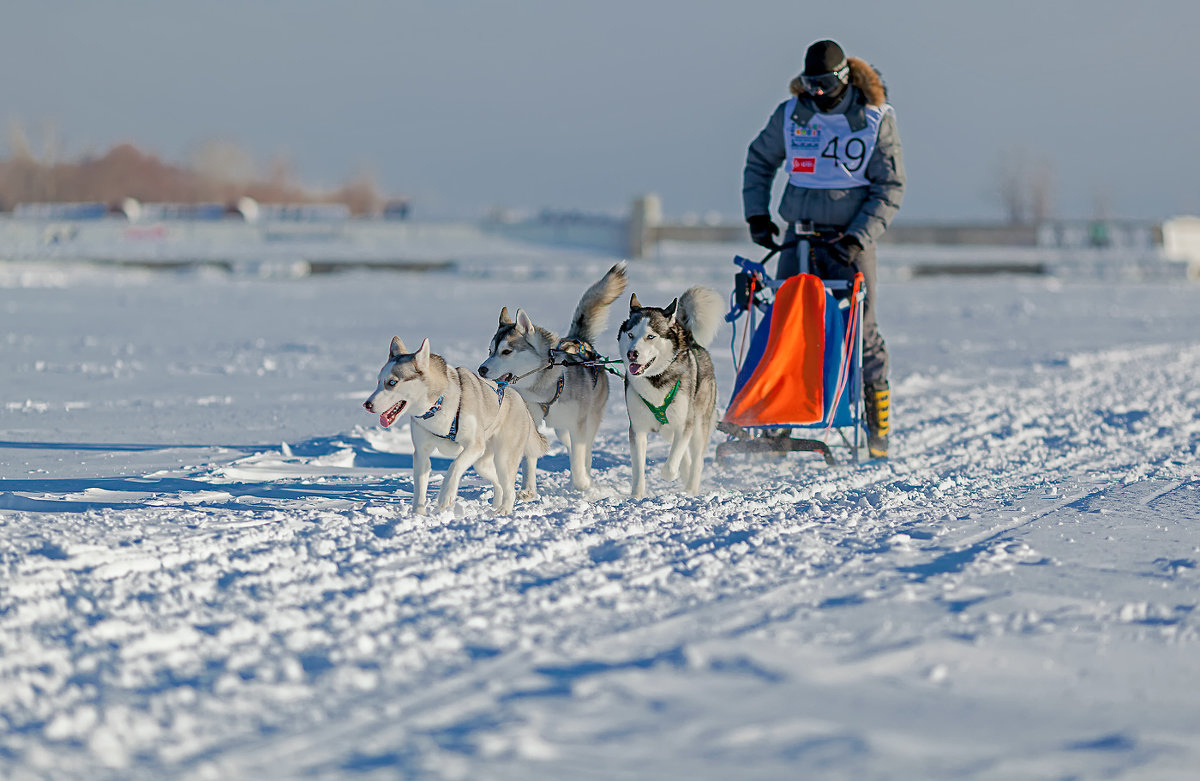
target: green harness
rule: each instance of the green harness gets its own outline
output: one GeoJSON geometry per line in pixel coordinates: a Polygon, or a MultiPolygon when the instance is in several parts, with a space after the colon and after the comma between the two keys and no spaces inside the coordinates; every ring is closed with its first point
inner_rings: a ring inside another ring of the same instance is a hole
{"type": "Polygon", "coordinates": [[[680,387],[681,380],[677,380],[672,388],[665,398],[662,406],[655,406],[639,394],[639,397],[652,413],[659,423],[665,425],[669,424],[666,412],[680,387]]]}

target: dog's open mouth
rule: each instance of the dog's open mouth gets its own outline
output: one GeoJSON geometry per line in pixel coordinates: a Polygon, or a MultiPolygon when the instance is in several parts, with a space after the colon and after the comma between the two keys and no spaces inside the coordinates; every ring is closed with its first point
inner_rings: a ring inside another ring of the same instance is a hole
{"type": "Polygon", "coordinates": [[[511,382],[515,375],[511,372],[505,372],[502,376],[498,377],[495,381],[499,383],[504,383],[511,382]]]}
{"type": "Polygon", "coordinates": [[[642,364],[631,362],[628,365],[630,374],[635,376],[640,375],[644,371],[648,364],[642,364]]]}
{"type": "Polygon", "coordinates": [[[381,425],[386,428],[391,425],[402,412],[408,402],[401,401],[381,414],[379,420],[381,425]]]}

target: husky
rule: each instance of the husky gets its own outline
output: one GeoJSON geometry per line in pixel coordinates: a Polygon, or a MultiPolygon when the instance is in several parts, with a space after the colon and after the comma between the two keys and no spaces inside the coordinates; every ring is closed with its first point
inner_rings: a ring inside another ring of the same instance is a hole
{"type": "Polygon", "coordinates": [[[695,285],[665,308],[643,307],[634,293],[631,297],[629,315],[619,329],[618,342],[626,369],[625,396],[628,415],[632,473],[632,497],[639,498],[645,495],[645,467],[648,433],[657,430],[672,443],[662,471],[664,479],[675,480],[683,470],[685,491],[694,494],[698,492],[706,446],[716,422],[716,381],[712,360],[706,348],[714,338],[721,322],[724,303],[716,291],[695,285]]]}
{"type": "Polygon", "coordinates": [[[431,468],[431,456],[434,450],[453,457],[438,496],[438,511],[447,510],[455,501],[462,476],[470,466],[494,486],[493,508],[502,515],[513,512],[516,477],[522,458],[536,458],[546,452],[548,443],[535,425],[520,394],[479,378],[466,368],[450,368],[442,357],[432,353],[427,338],[415,353],[408,353],[400,337],[392,338],[388,359],[380,372],[377,388],[363,404],[367,412],[381,411],[379,423],[387,428],[405,411],[412,416],[414,494],[413,511],[420,516],[426,513],[426,491],[431,468]]]}
{"type": "MultiPolygon", "coordinates": [[[[592,448],[609,394],[609,383],[602,366],[582,367],[581,362],[598,357],[591,346],[606,323],[608,307],[623,293],[627,283],[626,262],[620,261],[584,292],[573,315],[566,337],[561,339],[548,329],[535,325],[524,309],[517,309],[515,320],[510,318],[507,307],[502,308],[497,329],[491,340],[488,357],[478,369],[479,375],[501,383],[510,382],[519,390],[536,422],[546,421],[569,452],[572,487],[584,492],[591,487],[592,448]]],[[[521,498],[537,497],[535,459],[526,459],[521,498]]]]}

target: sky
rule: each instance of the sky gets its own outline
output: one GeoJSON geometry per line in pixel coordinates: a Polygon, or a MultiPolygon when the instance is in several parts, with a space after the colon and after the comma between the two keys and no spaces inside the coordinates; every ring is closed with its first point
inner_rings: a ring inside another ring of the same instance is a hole
{"type": "Polygon", "coordinates": [[[23,128],[35,146],[69,159],[129,141],[172,162],[186,162],[214,139],[241,145],[263,166],[283,158],[304,184],[329,188],[368,172],[386,194],[411,198],[415,217],[475,218],[494,208],[533,212],[545,209],[623,213],[638,194],[657,192],[668,216],[716,214],[741,219],[741,173],[747,146],[782,100],[810,42],[828,37],[880,69],[889,88],[905,152],[908,186],[898,221],[994,220],[1005,217],[999,183],[1008,173],[1049,178],[1054,217],[1155,219],[1200,211],[1200,160],[1194,142],[1200,105],[1193,95],[1200,54],[1192,39],[1200,24],[1200,5],[1186,2],[1045,2],[969,3],[942,1],[829,3],[620,0],[584,3],[543,0],[506,3],[474,1],[103,2],[7,1],[0,31],[0,68],[5,75],[1,117],[23,128]]]}

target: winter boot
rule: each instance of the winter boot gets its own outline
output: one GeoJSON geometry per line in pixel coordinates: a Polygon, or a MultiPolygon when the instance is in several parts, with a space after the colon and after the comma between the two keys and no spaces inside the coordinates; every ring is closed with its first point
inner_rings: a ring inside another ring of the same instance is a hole
{"type": "Polygon", "coordinates": [[[869,457],[873,459],[888,458],[888,441],[890,410],[890,391],[887,379],[873,383],[867,383],[864,388],[865,394],[865,406],[868,434],[868,447],[869,457]]]}

